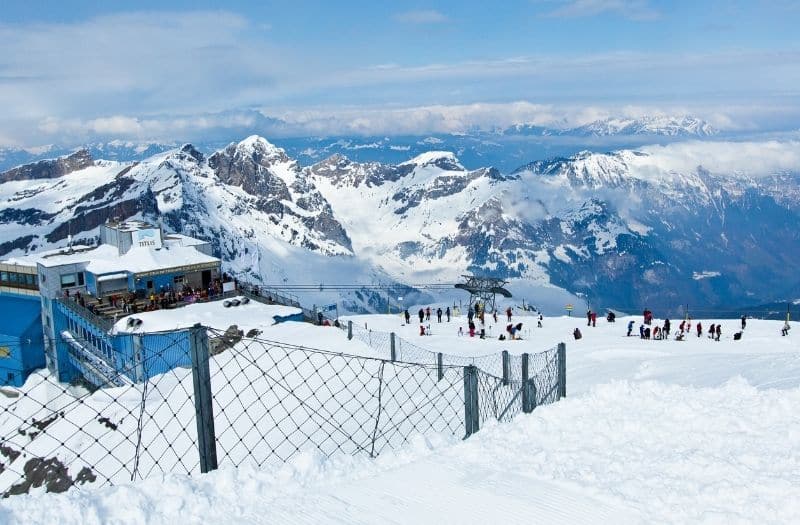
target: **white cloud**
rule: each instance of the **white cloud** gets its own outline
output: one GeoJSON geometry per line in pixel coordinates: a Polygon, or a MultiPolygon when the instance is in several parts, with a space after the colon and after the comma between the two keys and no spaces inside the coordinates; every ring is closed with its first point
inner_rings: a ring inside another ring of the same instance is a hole
{"type": "Polygon", "coordinates": [[[394,18],[401,22],[415,24],[433,24],[446,22],[449,19],[443,14],[436,10],[413,10],[395,14],[394,18]]]}
{"type": "Polygon", "coordinates": [[[692,173],[701,167],[714,174],[735,176],[758,177],[772,175],[781,172],[800,172],[800,141],[791,140],[787,141],[770,140],[770,141],[735,142],[725,141],[720,142],[694,141],[676,143],[663,146],[648,146],[640,149],[650,156],[641,158],[641,165],[638,170],[649,166],[665,172],[692,173]]]}
{"type": "Polygon", "coordinates": [[[208,111],[227,109],[227,105],[246,103],[245,89],[254,86],[268,87],[276,76],[288,74],[290,57],[283,53],[272,52],[267,42],[247,39],[249,22],[241,16],[225,12],[201,12],[180,13],[129,13],[103,16],[72,24],[0,25],[0,97],[4,102],[0,116],[11,119],[121,112],[152,113],[176,107],[208,111]]]}
{"type": "MultiPolygon", "coordinates": [[[[332,56],[325,48],[280,46],[270,41],[269,21],[252,22],[242,16],[222,11],[114,14],[71,23],[0,24],[0,143],[20,145],[73,142],[94,136],[173,140],[220,127],[230,129],[258,125],[259,118],[240,108],[262,108],[265,115],[285,116],[299,132],[379,134],[449,132],[530,122],[545,125],[578,125],[609,116],[637,116],[661,111],[671,114],[696,114],[722,130],[757,128],[769,119],[796,126],[800,112],[800,86],[799,50],[656,53],[641,50],[586,54],[551,54],[459,59],[443,62],[403,63],[403,56],[375,56],[373,66],[358,63],[360,56],[332,56]],[[656,104],[657,100],[686,100],[686,104],[656,104]],[[638,101],[634,107],[620,101],[638,101]]],[[[409,23],[445,22],[448,17],[433,9],[401,12],[409,23]]],[[[612,5],[636,6],[637,2],[562,3],[558,8],[610,9],[612,5]]]]}
{"type": "Polygon", "coordinates": [[[548,13],[548,16],[559,17],[581,17],[594,16],[607,13],[617,14],[632,20],[653,20],[661,17],[661,15],[658,10],[653,7],[648,0],[567,0],[561,3],[565,4],[548,13]]]}

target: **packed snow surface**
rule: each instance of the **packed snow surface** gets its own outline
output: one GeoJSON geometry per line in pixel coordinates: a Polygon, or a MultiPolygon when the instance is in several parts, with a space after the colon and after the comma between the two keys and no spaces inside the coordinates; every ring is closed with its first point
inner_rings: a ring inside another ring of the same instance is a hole
{"type": "MultiPolygon", "coordinates": [[[[520,353],[544,350],[563,340],[567,343],[567,398],[501,425],[488,425],[466,441],[434,435],[418,438],[412,445],[372,460],[344,455],[329,458],[307,451],[278,469],[225,468],[211,474],[192,477],[172,475],[114,487],[74,489],[63,495],[40,494],[8,498],[0,508],[1,523],[355,523],[755,523],[800,523],[800,417],[800,359],[795,322],[788,338],[780,335],[781,322],[749,320],[739,342],[732,335],[741,329],[739,320],[723,320],[721,341],[712,341],[705,333],[715,320],[701,320],[704,334],[696,336],[696,319],[685,341],[644,340],[625,336],[628,320],[633,320],[636,335],[642,318],[618,317],[614,324],[601,319],[591,328],[582,317],[545,318],[543,328],[536,328],[536,318],[513,316],[531,330],[518,341],[496,341],[496,336],[506,323],[501,317],[490,341],[458,336],[458,328],[467,322],[463,316],[448,323],[431,321],[433,336],[418,336],[418,318],[406,326],[398,316],[354,316],[354,322],[378,330],[391,330],[421,346],[448,353],[491,353],[503,347],[520,353]],[[581,328],[583,339],[572,340],[573,329],[581,328]]],[[[271,325],[259,322],[269,336],[350,353],[370,351],[361,342],[347,341],[340,330],[297,323],[271,325]]],[[[189,321],[186,308],[168,323],[189,321]]],[[[266,317],[271,311],[254,309],[252,314],[266,317]]],[[[680,321],[672,321],[673,336],[680,321]]]]}

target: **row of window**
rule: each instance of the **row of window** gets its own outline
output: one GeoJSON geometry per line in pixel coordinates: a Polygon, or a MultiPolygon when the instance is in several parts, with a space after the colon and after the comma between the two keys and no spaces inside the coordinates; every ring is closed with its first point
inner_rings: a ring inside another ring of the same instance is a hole
{"type": "Polygon", "coordinates": [[[38,289],[38,276],[34,274],[6,271],[0,271],[0,286],[7,286],[32,289],[38,289]]]}
{"type": "Polygon", "coordinates": [[[105,356],[109,362],[112,358],[112,347],[107,340],[92,333],[70,316],[68,316],[67,321],[68,327],[70,331],[82,345],[89,347],[96,353],[105,356]]]}

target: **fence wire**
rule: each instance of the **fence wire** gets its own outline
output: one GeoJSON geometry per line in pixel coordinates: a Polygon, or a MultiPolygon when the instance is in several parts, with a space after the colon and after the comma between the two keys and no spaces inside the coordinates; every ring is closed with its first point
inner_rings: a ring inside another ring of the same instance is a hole
{"type": "Polygon", "coordinates": [[[476,389],[480,425],[493,420],[507,422],[526,409],[523,401],[526,386],[535,390],[534,407],[559,400],[559,353],[554,349],[529,357],[528,382],[522,381],[521,359],[509,358],[509,378],[502,378],[502,357],[452,358],[438,367],[436,354],[401,340],[400,355],[421,362],[388,359],[390,340],[382,334],[353,331],[385,351],[381,358],[362,357],[298,346],[198,327],[138,339],[140,359],[97,388],[86,385],[61,383],[46,370],[31,374],[23,389],[0,388],[0,493],[4,496],[34,492],[60,492],[86,484],[117,484],[168,473],[195,474],[202,471],[202,440],[198,438],[198,388],[210,391],[215,455],[218,465],[279,465],[304,452],[373,456],[405,446],[414,436],[437,434],[461,438],[465,436],[465,367],[481,366],[476,389]],[[209,352],[209,346],[218,352],[208,360],[210,380],[204,387],[193,373],[192,351],[209,352]],[[202,348],[186,346],[191,330],[202,333],[202,348]]]}

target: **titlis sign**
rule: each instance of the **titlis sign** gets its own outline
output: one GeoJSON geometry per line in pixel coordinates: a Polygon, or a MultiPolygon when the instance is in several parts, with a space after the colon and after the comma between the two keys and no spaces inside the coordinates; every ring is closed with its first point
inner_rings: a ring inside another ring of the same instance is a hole
{"type": "Polygon", "coordinates": [[[132,243],[134,247],[151,248],[161,248],[162,244],[161,235],[159,229],[143,229],[132,232],[132,243]]]}

